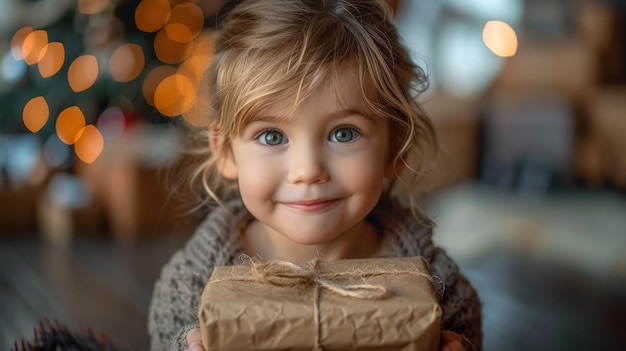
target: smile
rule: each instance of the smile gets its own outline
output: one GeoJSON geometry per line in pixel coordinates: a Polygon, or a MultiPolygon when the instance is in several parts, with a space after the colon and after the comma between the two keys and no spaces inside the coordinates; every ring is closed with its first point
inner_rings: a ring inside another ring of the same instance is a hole
{"type": "Polygon", "coordinates": [[[281,203],[284,205],[292,209],[302,212],[316,212],[324,210],[330,207],[339,202],[339,199],[334,199],[330,200],[317,200],[311,201],[291,202],[287,202],[281,203]]]}

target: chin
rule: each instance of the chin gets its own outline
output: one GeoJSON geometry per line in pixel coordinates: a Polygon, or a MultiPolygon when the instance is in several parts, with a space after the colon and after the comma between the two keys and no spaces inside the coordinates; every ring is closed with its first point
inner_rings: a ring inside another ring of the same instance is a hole
{"type": "Polygon", "coordinates": [[[322,240],[307,239],[305,238],[301,239],[297,239],[289,238],[295,243],[301,245],[311,246],[325,244],[326,242],[322,240]]]}
{"type": "Polygon", "coordinates": [[[325,244],[331,241],[333,239],[327,238],[323,238],[312,236],[304,236],[306,237],[298,236],[289,236],[288,238],[295,243],[301,245],[320,245],[325,244]]]}

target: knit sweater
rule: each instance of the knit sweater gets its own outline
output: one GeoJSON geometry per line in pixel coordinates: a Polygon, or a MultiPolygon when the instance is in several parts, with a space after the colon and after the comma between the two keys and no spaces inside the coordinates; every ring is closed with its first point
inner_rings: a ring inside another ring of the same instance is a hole
{"type": "MultiPolygon", "coordinates": [[[[160,278],[156,281],[150,306],[148,326],[151,342],[151,350],[160,351],[168,349],[172,351],[187,350],[186,335],[191,329],[198,327],[197,313],[201,294],[215,266],[226,266],[239,264],[239,258],[244,252],[241,236],[248,223],[254,219],[239,199],[228,202],[226,208],[217,208],[203,221],[183,248],[176,252],[162,269],[160,278]]],[[[434,278],[442,309],[442,330],[454,331],[463,337],[463,344],[468,351],[481,349],[482,340],[481,319],[481,305],[475,290],[460,272],[458,267],[441,248],[434,246],[431,237],[431,231],[418,223],[409,209],[402,207],[398,202],[382,201],[367,218],[382,234],[381,248],[375,257],[401,257],[422,256],[428,261],[430,272],[434,278]]]]}

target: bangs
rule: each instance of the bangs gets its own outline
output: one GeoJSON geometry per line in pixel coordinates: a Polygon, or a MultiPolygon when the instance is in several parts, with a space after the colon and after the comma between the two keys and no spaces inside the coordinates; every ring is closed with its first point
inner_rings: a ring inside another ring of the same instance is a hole
{"type": "Polygon", "coordinates": [[[227,136],[231,137],[238,134],[249,124],[271,107],[279,106],[281,114],[273,117],[281,119],[287,119],[293,116],[298,107],[305,100],[317,89],[333,79],[342,66],[341,62],[329,62],[314,68],[292,62],[294,57],[286,56],[281,57],[274,52],[268,51],[249,52],[231,55],[231,58],[224,58],[229,62],[222,66],[218,79],[214,96],[216,103],[221,103],[216,110],[220,112],[218,116],[218,122],[227,136]]]}
{"type": "Polygon", "coordinates": [[[219,46],[213,64],[217,67],[212,98],[218,124],[223,134],[229,138],[237,135],[260,114],[271,106],[280,105],[281,115],[272,117],[283,119],[291,118],[301,103],[317,89],[326,84],[333,83],[339,90],[344,83],[339,78],[339,73],[356,66],[359,88],[371,114],[383,117],[393,113],[385,110],[384,99],[375,92],[388,90],[380,87],[396,83],[388,63],[393,53],[380,47],[374,40],[368,39],[371,34],[364,31],[358,17],[328,15],[327,11],[321,11],[315,17],[305,16],[298,18],[291,10],[288,18],[281,19],[279,8],[271,17],[276,20],[272,27],[282,28],[280,32],[264,28],[254,27],[254,23],[248,23],[248,34],[256,31],[257,35],[244,41],[241,33],[233,33],[222,39],[222,45],[229,48],[220,53],[219,46]]]}
{"type": "MultiPolygon", "coordinates": [[[[349,59],[342,61],[330,61],[316,67],[298,66],[298,69],[276,69],[280,67],[289,67],[290,62],[286,60],[282,62],[276,60],[275,56],[268,55],[264,56],[248,57],[239,56],[234,60],[249,60],[255,64],[244,65],[245,70],[233,70],[226,89],[221,90],[221,99],[224,103],[218,117],[218,124],[223,134],[229,138],[239,135],[251,123],[261,117],[271,117],[278,120],[287,120],[293,118],[301,104],[319,89],[334,89],[338,101],[342,101],[342,89],[348,85],[352,85],[360,94],[359,105],[365,106],[366,110],[361,112],[373,117],[390,118],[394,116],[376,92],[376,84],[372,82],[372,78],[367,69],[364,65],[355,65],[356,59],[349,59]],[[273,110],[270,115],[267,110],[273,110]]],[[[233,62],[234,68],[238,64],[233,62]]]]}

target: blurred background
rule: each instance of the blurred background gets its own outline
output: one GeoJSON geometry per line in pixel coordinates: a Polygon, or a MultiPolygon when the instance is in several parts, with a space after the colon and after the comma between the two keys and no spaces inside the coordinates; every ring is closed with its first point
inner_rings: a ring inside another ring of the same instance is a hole
{"type": "MultiPolygon", "coordinates": [[[[425,181],[426,209],[437,223],[433,239],[447,250],[476,287],[483,301],[484,350],[561,350],[626,349],[626,197],[626,0],[390,0],[403,41],[431,79],[431,86],[421,99],[436,128],[442,146],[437,159],[429,161],[425,181]]],[[[88,328],[104,333],[120,348],[148,349],[146,320],[152,285],[165,261],[191,234],[202,214],[185,214],[186,199],[172,195],[166,181],[168,169],[184,162],[174,125],[204,126],[195,98],[201,75],[211,59],[213,28],[234,3],[221,0],[0,0],[0,321],[0,349],[10,349],[16,340],[33,338],[33,329],[42,318],[55,319],[78,331],[88,328]]]]}

